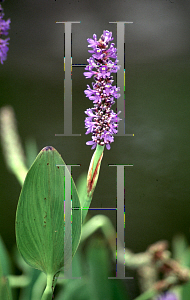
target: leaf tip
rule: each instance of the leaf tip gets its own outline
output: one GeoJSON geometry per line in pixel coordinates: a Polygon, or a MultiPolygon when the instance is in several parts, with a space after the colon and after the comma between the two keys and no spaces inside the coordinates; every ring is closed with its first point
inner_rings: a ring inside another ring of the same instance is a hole
{"type": "Polygon", "coordinates": [[[47,146],[43,148],[42,151],[46,151],[51,150],[51,151],[55,150],[55,148],[51,146],[47,146]]]}

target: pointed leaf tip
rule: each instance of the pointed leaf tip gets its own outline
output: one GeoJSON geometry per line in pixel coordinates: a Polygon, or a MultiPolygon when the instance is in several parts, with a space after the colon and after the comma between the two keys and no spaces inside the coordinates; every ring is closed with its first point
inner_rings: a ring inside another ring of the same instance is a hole
{"type": "Polygon", "coordinates": [[[43,148],[42,151],[55,150],[55,148],[51,146],[47,146],[43,148]]]}

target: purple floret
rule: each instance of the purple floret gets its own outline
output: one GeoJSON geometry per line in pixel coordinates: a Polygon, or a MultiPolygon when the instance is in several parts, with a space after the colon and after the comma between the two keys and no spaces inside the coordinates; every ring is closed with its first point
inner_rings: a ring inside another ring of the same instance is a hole
{"type": "Polygon", "coordinates": [[[4,40],[1,38],[3,34],[4,36],[8,35],[8,31],[10,28],[10,24],[11,22],[9,18],[7,21],[3,20],[4,15],[3,10],[0,4],[0,60],[2,65],[3,63],[3,61],[6,60],[7,56],[7,53],[9,49],[8,47],[9,43],[8,42],[9,38],[8,38],[4,40]]]}
{"type": "Polygon", "coordinates": [[[92,141],[88,141],[86,144],[91,145],[93,150],[98,144],[102,146],[106,145],[106,147],[109,151],[110,145],[114,140],[113,134],[117,133],[118,122],[121,120],[118,116],[120,112],[117,114],[111,110],[111,106],[115,103],[114,98],[119,98],[120,94],[116,93],[121,89],[114,86],[112,86],[113,78],[110,73],[116,73],[120,68],[120,66],[117,66],[117,50],[114,46],[114,43],[112,43],[109,49],[108,46],[109,42],[113,40],[112,36],[112,32],[105,30],[102,35],[98,42],[96,34],[93,35],[93,39],[86,39],[89,43],[88,47],[92,47],[94,49],[87,52],[93,53],[91,57],[87,60],[89,64],[85,68],[86,72],[83,73],[86,78],[90,78],[94,75],[95,82],[92,83],[93,88],[92,90],[88,84],[87,86],[87,90],[84,91],[85,95],[94,103],[94,107],[90,108],[85,111],[88,117],[86,117],[85,122],[85,128],[87,128],[86,134],[92,133],[92,141]],[[113,58],[116,60],[114,62],[109,58],[113,58]],[[95,67],[96,71],[93,70],[95,67]]]}
{"type": "Polygon", "coordinates": [[[178,300],[177,296],[173,293],[168,291],[169,292],[166,292],[159,296],[156,300],[178,300]]]}

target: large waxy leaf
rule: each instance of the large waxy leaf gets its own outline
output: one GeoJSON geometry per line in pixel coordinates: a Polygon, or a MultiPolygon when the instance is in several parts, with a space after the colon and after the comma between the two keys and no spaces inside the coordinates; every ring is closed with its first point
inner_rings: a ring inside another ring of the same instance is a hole
{"type": "MultiPolygon", "coordinates": [[[[72,262],[67,260],[70,256],[68,253],[72,252],[73,257],[79,244],[81,233],[81,209],[72,209],[72,250],[69,248],[68,235],[64,233],[65,229],[64,212],[64,203],[66,192],[65,179],[69,172],[63,160],[58,152],[53,147],[49,146],[42,149],[27,174],[20,196],[17,209],[16,218],[16,239],[18,248],[23,258],[30,266],[38,269],[48,274],[56,274],[63,266],[66,267],[72,262]],[[65,238],[66,247],[64,247],[64,240],[65,238]],[[58,165],[65,165],[63,166],[56,166],[58,165]]],[[[77,191],[73,180],[71,178],[72,192],[72,208],[80,208],[80,203],[77,191]]]]}

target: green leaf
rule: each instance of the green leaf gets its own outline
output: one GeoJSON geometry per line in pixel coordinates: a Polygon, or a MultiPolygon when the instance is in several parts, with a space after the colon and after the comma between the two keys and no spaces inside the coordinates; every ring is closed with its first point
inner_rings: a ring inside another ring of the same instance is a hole
{"type": "Polygon", "coordinates": [[[0,260],[1,262],[3,275],[5,276],[9,275],[12,271],[12,267],[10,258],[6,248],[2,239],[0,235],[0,260]]]}
{"type": "Polygon", "coordinates": [[[0,299],[7,300],[12,300],[12,295],[8,280],[6,276],[10,274],[11,272],[11,262],[9,256],[2,239],[0,235],[0,299]]]}
{"type": "MultiPolygon", "coordinates": [[[[190,282],[188,282],[182,286],[181,287],[181,299],[185,300],[189,300],[190,290],[190,282]]],[[[185,266],[189,268],[190,268],[190,247],[188,247],[185,252],[183,256],[183,261],[185,266]]]]}
{"type": "Polygon", "coordinates": [[[77,189],[79,196],[80,201],[82,210],[82,223],[84,223],[84,221],[88,212],[88,209],[90,205],[91,201],[88,197],[87,194],[87,173],[82,173],[84,174],[81,174],[76,183],[77,189]]]}
{"type": "Polygon", "coordinates": [[[26,262],[32,267],[38,269],[51,276],[55,275],[63,266],[67,268],[71,262],[67,260],[68,252],[72,251],[72,256],[74,256],[80,241],[81,231],[81,214],[80,203],[78,195],[73,179],[71,179],[72,191],[72,208],[80,208],[72,210],[72,250],[67,246],[68,241],[65,237],[64,204],[66,191],[65,182],[65,176],[71,176],[63,160],[58,152],[53,147],[49,146],[42,149],[27,174],[20,196],[17,208],[16,219],[16,240],[19,251],[26,262]],[[64,239],[66,244],[64,248],[64,239]],[[65,254],[64,249],[67,249],[65,254]]]}
{"type": "Polygon", "coordinates": [[[2,283],[3,269],[2,271],[1,260],[0,263],[0,297],[2,294],[2,283]]]}
{"type": "Polygon", "coordinates": [[[88,283],[86,279],[82,278],[80,279],[72,279],[68,281],[68,282],[61,291],[56,297],[56,300],[87,300],[91,299],[91,293],[89,292],[88,283]]]}
{"type": "MultiPolygon", "coordinates": [[[[189,268],[190,266],[190,250],[188,246],[188,243],[184,235],[183,234],[179,234],[175,236],[172,241],[173,255],[174,259],[178,261],[181,265],[189,268]]],[[[175,288],[176,292],[180,295],[181,299],[185,300],[189,300],[190,290],[190,282],[187,282],[186,284],[176,287],[175,288]]]]}
{"type": "Polygon", "coordinates": [[[90,246],[88,248],[87,258],[89,265],[89,290],[91,294],[91,299],[96,300],[104,299],[108,300],[112,300],[111,293],[111,286],[112,282],[109,278],[108,280],[110,270],[109,255],[108,250],[106,247],[106,243],[103,239],[99,238],[94,238],[91,242],[90,246]]]}
{"type": "Polygon", "coordinates": [[[3,277],[3,270],[2,265],[0,260],[0,299],[7,300],[12,300],[12,295],[8,280],[4,275],[3,277]]]}
{"type": "Polygon", "coordinates": [[[14,110],[12,106],[7,105],[9,106],[5,106],[0,109],[0,122],[1,128],[2,146],[5,160],[7,167],[16,177],[21,185],[22,187],[27,172],[27,168],[25,164],[25,157],[17,127],[16,122],[16,120],[14,110]]]}
{"type": "Polygon", "coordinates": [[[12,294],[11,289],[9,285],[8,279],[7,278],[3,276],[1,279],[2,281],[2,287],[1,292],[0,299],[7,300],[12,300],[12,294]]]}
{"type": "Polygon", "coordinates": [[[185,266],[184,255],[186,250],[188,246],[187,240],[186,239],[184,235],[180,234],[179,234],[175,236],[172,241],[173,256],[175,260],[177,260],[181,264],[185,266]]]}
{"type": "Polygon", "coordinates": [[[30,167],[33,163],[38,153],[38,151],[37,144],[35,139],[31,137],[28,137],[26,140],[25,144],[26,158],[26,164],[29,169],[30,167]]]}
{"type": "Polygon", "coordinates": [[[123,300],[123,299],[126,300],[130,300],[129,294],[126,290],[122,280],[113,280],[111,279],[112,295],[112,299],[123,300]]]}

